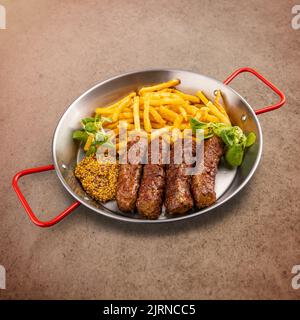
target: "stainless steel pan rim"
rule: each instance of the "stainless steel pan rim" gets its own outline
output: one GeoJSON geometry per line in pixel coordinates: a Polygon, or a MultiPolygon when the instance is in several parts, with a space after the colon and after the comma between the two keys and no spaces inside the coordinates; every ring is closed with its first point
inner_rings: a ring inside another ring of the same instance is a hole
{"type": "MultiPolygon", "coordinates": [[[[236,96],[240,98],[247,107],[250,114],[257,127],[259,138],[259,142],[256,159],[250,171],[245,179],[232,193],[222,200],[209,207],[196,212],[180,216],[176,216],[166,219],[151,220],[132,218],[125,216],[114,214],[103,208],[96,208],[88,203],[83,201],[83,199],[74,192],[64,178],[60,170],[55,150],[58,137],[58,131],[69,109],[75,104],[97,88],[116,79],[131,75],[150,72],[165,72],[188,73],[200,76],[200,74],[191,71],[167,68],[156,68],[152,69],[139,70],[125,73],[112,77],[97,84],[85,92],[72,103],[70,105],[61,117],[55,130],[52,142],[52,152],[55,170],[59,179],[68,192],[76,199],[91,210],[111,218],[122,221],[138,223],[162,223],[178,221],[198,216],[205,213],[213,210],[228,201],[244,188],[251,178],[256,170],[261,158],[263,143],[261,126],[255,113],[248,102],[238,93],[230,87],[228,87],[236,96]]],[[[207,78],[224,87],[223,83],[210,77],[204,76],[207,78]]]]}

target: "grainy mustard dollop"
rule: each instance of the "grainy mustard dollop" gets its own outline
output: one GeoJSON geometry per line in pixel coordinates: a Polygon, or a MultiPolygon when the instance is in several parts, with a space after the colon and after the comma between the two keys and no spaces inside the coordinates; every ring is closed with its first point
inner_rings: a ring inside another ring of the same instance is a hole
{"type": "Polygon", "coordinates": [[[101,202],[106,202],[114,199],[116,194],[119,166],[117,163],[106,162],[101,163],[93,156],[84,158],[76,167],[75,170],[75,175],[80,181],[85,191],[94,199],[101,202]]]}

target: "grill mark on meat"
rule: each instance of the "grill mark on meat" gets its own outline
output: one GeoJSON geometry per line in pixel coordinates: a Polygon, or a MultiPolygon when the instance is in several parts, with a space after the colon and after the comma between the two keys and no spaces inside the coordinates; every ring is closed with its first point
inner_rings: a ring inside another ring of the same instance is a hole
{"type": "Polygon", "coordinates": [[[217,172],[219,162],[222,156],[224,151],[223,144],[222,140],[216,136],[213,137],[204,141],[204,167],[202,172],[198,174],[192,176],[191,181],[191,186],[195,204],[199,208],[203,208],[212,205],[216,201],[215,184],[215,179],[217,172]]]}
{"type": "Polygon", "coordinates": [[[143,175],[139,192],[137,203],[137,208],[140,214],[149,219],[157,219],[161,213],[163,203],[163,199],[165,183],[165,169],[162,163],[162,142],[160,139],[159,144],[159,153],[158,164],[151,164],[151,152],[150,147],[148,153],[148,163],[144,165],[143,170],[143,175]]]}
{"type": "Polygon", "coordinates": [[[183,214],[190,210],[193,206],[193,200],[190,189],[190,176],[186,174],[186,169],[189,167],[183,162],[180,164],[174,164],[174,144],[171,146],[170,163],[167,167],[166,172],[166,188],[165,205],[167,213],[172,214],[183,214]]]}
{"type": "MultiPolygon", "coordinates": [[[[139,155],[139,159],[135,159],[135,164],[128,163],[124,164],[120,164],[119,174],[117,186],[116,199],[117,204],[119,209],[124,212],[132,212],[134,211],[139,189],[141,176],[142,172],[142,166],[141,162],[144,155],[145,149],[142,148],[139,155]]],[[[135,139],[128,143],[127,150],[129,150],[133,145],[139,141],[139,139],[135,139]]]]}

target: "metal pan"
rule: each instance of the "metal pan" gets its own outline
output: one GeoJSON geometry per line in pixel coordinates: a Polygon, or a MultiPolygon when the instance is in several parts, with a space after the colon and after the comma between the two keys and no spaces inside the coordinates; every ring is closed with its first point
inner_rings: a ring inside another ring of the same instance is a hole
{"type": "Polygon", "coordinates": [[[109,79],[98,84],[87,91],[72,103],[63,115],[55,129],[52,148],[54,164],[20,171],[13,177],[13,187],[32,222],[41,227],[49,227],[59,222],[81,204],[95,212],[119,220],[141,223],[158,223],[183,220],[208,212],[225,203],[239,192],[248,182],[253,175],[259,163],[262,152],[263,141],[261,127],[257,115],[263,113],[271,111],[280,107],[285,103],[285,97],[283,93],[256,71],[250,68],[243,68],[236,71],[223,82],[214,79],[203,75],[188,71],[169,69],[156,69],[133,72],[120,75],[109,79]],[[255,143],[247,152],[242,165],[237,170],[230,170],[221,164],[216,180],[216,187],[217,199],[216,203],[205,209],[192,211],[182,216],[162,216],[157,220],[147,220],[136,214],[125,214],[118,211],[114,201],[104,205],[95,202],[85,193],[74,175],[74,168],[82,156],[80,151],[72,139],[72,132],[79,127],[79,123],[81,119],[93,113],[95,107],[109,103],[123,96],[127,93],[146,85],[167,81],[174,78],[181,79],[180,89],[191,94],[200,89],[212,97],[214,90],[221,89],[227,103],[229,115],[233,124],[241,127],[246,133],[251,131],[255,132],[257,139],[255,143]],[[18,185],[18,181],[22,176],[54,169],[60,181],[66,189],[77,201],[50,221],[40,221],[33,212],[21,191],[18,185]],[[280,98],[276,104],[254,111],[246,100],[228,85],[236,76],[244,72],[250,72],[272,89],[280,98]]]}

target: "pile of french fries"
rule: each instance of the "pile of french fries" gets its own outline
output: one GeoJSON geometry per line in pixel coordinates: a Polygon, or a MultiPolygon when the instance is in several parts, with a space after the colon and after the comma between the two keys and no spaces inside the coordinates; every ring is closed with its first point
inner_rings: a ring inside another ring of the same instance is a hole
{"type": "Polygon", "coordinates": [[[105,129],[109,129],[114,131],[116,136],[118,136],[121,123],[127,125],[127,130],[144,131],[152,138],[164,132],[172,130],[176,128],[180,132],[186,129],[190,129],[189,119],[192,117],[202,122],[218,122],[230,124],[230,120],[224,107],[220,102],[222,95],[220,90],[215,90],[215,97],[214,101],[210,101],[202,91],[199,91],[194,95],[187,94],[174,88],[181,83],[179,79],[175,79],[152,86],[142,88],[137,92],[133,92],[110,106],[96,108],[96,114],[111,118],[112,122],[103,124],[105,129]]]}

